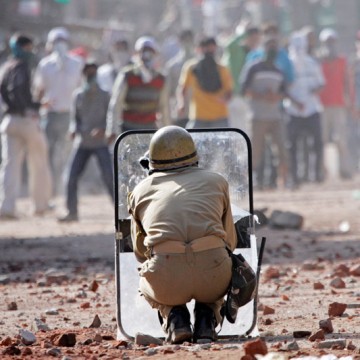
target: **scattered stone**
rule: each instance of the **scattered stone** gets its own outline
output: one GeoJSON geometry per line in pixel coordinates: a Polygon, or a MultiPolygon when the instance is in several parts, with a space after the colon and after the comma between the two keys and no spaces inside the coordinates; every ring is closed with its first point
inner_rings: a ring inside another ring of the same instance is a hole
{"type": "Polygon", "coordinates": [[[37,287],[45,287],[46,285],[46,279],[38,279],[36,282],[37,287]]]}
{"type": "Polygon", "coordinates": [[[346,287],[345,282],[339,277],[334,278],[330,283],[330,286],[337,289],[341,289],[346,287]]]}
{"type": "Polygon", "coordinates": [[[54,308],[50,309],[49,309],[45,311],[45,314],[48,315],[58,315],[59,313],[58,309],[54,308]]]}
{"type": "Polygon", "coordinates": [[[321,290],[325,288],[323,284],[320,282],[315,282],[313,285],[314,290],[321,290]]]}
{"type": "Polygon", "coordinates": [[[309,337],[309,341],[313,342],[317,340],[324,340],[325,338],[325,333],[323,329],[320,329],[309,337]]]}
{"type": "Polygon", "coordinates": [[[32,348],[26,347],[22,350],[22,354],[23,356],[32,355],[33,353],[31,349],[32,348]]]}
{"type": "Polygon", "coordinates": [[[51,356],[56,357],[61,355],[61,350],[58,348],[52,348],[48,350],[47,349],[46,354],[51,356]]]}
{"type": "Polygon", "coordinates": [[[302,227],[304,220],[303,216],[300,215],[292,212],[287,211],[283,212],[285,211],[274,210],[271,215],[269,221],[270,228],[271,227],[275,228],[288,229],[299,229],[302,227]]]}
{"type": "Polygon", "coordinates": [[[356,346],[351,342],[353,341],[350,341],[347,346],[346,349],[351,351],[356,350],[356,346]]]}
{"type": "Polygon", "coordinates": [[[329,304],[328,313],[328,315],[331,316],[340,316],[343,314],[347,307],[347,304],[340,303],[336,302],[329,304]]]}
{"type": "Polygon", "coordinates": [[[18,310],[18,308],[17,303],[13,301],[14,302],[11,302],[7,304],[7,308],[9,311],[13,311],[18,310]]]}
{"type": "Polygon", "coordinates": [[[280,276],[280,272],[278,268],[269,266],[271,267],[269,267],[267,268],[264,273],[263,276],[266,282],[272,279],[279,278],[280,276]]]}
{"type": "Polygon", "coordinates": [[[89,306],[91,306],[89,302],[84,302],[86,303],[82,303],[80,306],[81,309],[87,309],[91,307],[89,306]]]}
{"type": "Polygon", "coordinates": [[[53,344],[49,341],[47,340],[45,340],[40,343],[40,347],[44,349],[51,348],[53,344]]]}
{"type": "Polygon", "coordinates": [[[342,277],[346,277],[350,275],[349,268],[349,267],[344,264],[339,264],[334,270],[333,276],[342,277]]]}
{"type": "Polygon", "coordinates": [[[101,325],[101,321],[98,315],[96,314],[90,326],[88,327],[91,328],[99,328],[101,325]]]}
{"type": "Polygon", "coordinates": [[[311,262],[307,261],[303,263],[302,268],[303,270],[308,271],[318,270],[319,269],[319,265],[315,262],[311,262]]]}
{"type": "Polygon", "coordinates": [[[6,275],[0,275],[0,285],[5,285],[9,284],[10,280],[10,277],[6,275]]]}
{"type": "Polygon", "coordinates": [[[45,332],[50,331],[50,329],[48,325],[44,322],[41,320],[37,318],[35,318],[35,326],[38,331],[42,331],[45,332]]]}
{"type": "Polygon", "coordinates": [[[93,339],[89,338],[82,342],[83,345],[90,345],[93,341],[93,339]]]}
{"type": "Polygon", "coordinates": [[[55,269],[50,269],[45,273],[46,285],[49,285],[47,286],[54,284],[60,285],[64,282],[69,280],[69,278],[67,274],[63,272],[60,272],[55,269]]]}
{"type": "Polygon", "coordinates": [[[95,280],[90,284],[89,289],[91,291],[96,292],[99,287],[99,285],[97,281],[95,280]]]}
{"type": "Polygon", "coordinates": [[[2,352],[3,355],[11,355],[9,356],[19,355],[21,354],[21,350],[17,347],[15,345],[11,345],[11,346],[6,347],[2,352]]]}
{"type": "Polygon", "coordinates": [[[266,343],[262,340],[261,339],[257,339],[255,340],[246,342],[244,345],[244,347],[245,355],[249,355],[255,357],[256,354],[265,355],[268,353],[267,347],[266,343]]]}
{"type": "Polygon", "coordinates": [[[76,334],[74,333],[65,333],[57,336],[55,338],[53,342],[53,343],[55,346],[64,347],[71,347],[75,346],[76,342],[76,334]]]}
{"type": "Polygon", "coordinates": [[[297,342],[295,341],[291,342],[287,345],[287,350],[290,351],[295,351],[299,350],[299,346],[297,342]]]}
{"type": "Polygon", "coordinates": [[[63,360],[71,360],[73,359],[67,356],[64,356],[60,359],[63,360]]]}
{"type": "Polygon", "coordinates": [[[318,343],[317,346],[318,348],[323,349],[344,349],[346,346],[346,340],[344,339],[332,339],[324,341],[318,343]]]}
{"type": "Polygon", "coordinates": [[[300,330],[298,331],[294,331],[293,333],[293,337],[296,338],[303,338],[311,335],[311,331],[300,330]]]}
{"type": "Polygon", "coordinates": [[[273,322],[274,321],[268,318],[264,320],[263,323],[265,325],[271,325],[273,322]]]}
{"type": "Polygon", "coordinates": [[[360,265],[355,265],[353,266],[349,269],[349,271],[350,275],[355,276],[360,276],[360,265]]]}
{"type": "Polygon", "coordinates": [[[275,309],[272,308],[267,306],[264,306],[263,313],[263,315],[268,315],[273,314],[275,313],[275,309]]]}
{"type": "Polygon", "coordinates": [[[12,345],[12,339],[9,337],[4,338],[0,343],[0,346],[8,346],[12,345]]]}
{"type": "Polygon", "coordinates": [[[36,337],[34,334],[27,330],[23,329],[22,328],[19,332],[20,339],[23,344],[26,345],[31,345],[36,342],[36,337]]]}
{"type": "Polygon", "coordinates": [[[102,335],[103,340],[110,341],[115,340],[115,338],[111,335],[110,335],[104,334],[106,335],[102,335]]]}
{"type": "Polygon", "coordinates": [[[333,328],[332,322],[330,318],[327,318],[329,319],[319,321],[319,325],[320,329],[324,330],[325,333],[333,333],[334,329],[333,328]]]}
{"type": "Polygon", "coordinates": [[[94,337],[94,339],[93,340],[99,343],[102,342],[103,338],[102,338],[101,334],[99,334],[97,333],[94,337]]]}
{"type": "Polygon", "coordinates": [[[157,354],[157,349],[153,348],[150,348],[144,351],[144,353],[145,355],[150,356],[157,354]]]}
{"type": "Polygon", "coordinates": [[[152,336],[146,334],[140,333],[136,333],[135,336],[135,343],[136,345],[147,346],[153,344],[158,345],[162,345],[163,343],[163,341],[162,340],[152,336]]]}

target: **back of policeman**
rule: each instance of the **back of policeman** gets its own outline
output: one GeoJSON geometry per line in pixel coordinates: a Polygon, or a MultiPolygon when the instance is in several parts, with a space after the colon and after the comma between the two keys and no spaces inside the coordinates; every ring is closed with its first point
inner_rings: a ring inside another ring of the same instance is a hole
{"type": "Polygon", "coordinates": [[[140,279],[140,292],[154,309],[158,310],[163,328],[167,335],[166,340],[171,343],[203,340],[216,341],[215,327],[221,320],[220,310],[223,303],[223,299],[231,279],[231,260],[225,247],[234,250],[236,243],[236,239],[229,197],[228,183],[221,175],[198,167],[198,158],[192,137],[185,129],[175,126],[166,126],[157,131],[151,139],[149,151],[150,162],[149,175],[128,196],[128,208],[132,218],[132,238],[135,255],[142,264],[139,271],[140,279]],[[191,329],[190,314],[185,304],[195,299],[195,314],[194,333],[191,329]]]}

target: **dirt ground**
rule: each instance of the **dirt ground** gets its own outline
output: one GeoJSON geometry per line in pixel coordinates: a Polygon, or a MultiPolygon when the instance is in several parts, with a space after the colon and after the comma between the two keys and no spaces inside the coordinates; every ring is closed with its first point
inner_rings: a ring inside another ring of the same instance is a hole
{"type": "MultiPolygon", "coordinates": [[[[222,340],[212,344],[185,344],[181,346],[159,345],[139,346],[128,340],[116,340],[114,265],[113,209],[106,195],[83,196],[80,200],[80,219],[79,223],[59,224],[56,219],[63,211],[64,198],[55,199],[56,210],[43,217],[31,217],[29,199],[19,200],[20,221],[0,221],[0,359],[24,358],[33,359],[57,358],[68,359],[136,359],[140,358],[167,359],[241,359],[249,350],[252,339],[222,340]],[[21,329],[27,329],[36,336],[36,343],[25,345],[18,335],[21,329]],[[35,319],[42,322],[37,326],[35,319]],[[41,328],[47,325],[49,330],[41,328]]],[[[271,358],[294,358],[332,354],[337,357],[348,357],[360,360],[360,176],[350,181],[330,181],[322,185],[308,184],[296,191],[280,190],[255,192],[255,209],[263,209],[268,217],[275,210],[296,212],[305,218],[301,230],[278,229],[262,226],[255,232],[258,238],[267,237],[259,291],[258,322],[260,336],[271,358]],[[311,341],[309,334],[314,334],[320,330],[319,321],[331,319],[333,332],[317,334],[318,340],[311,341]],[[341,316],[328,315],[329,305],[335,302],[347,305],[341,316]],[[299,331],[308,331],[301,337],[297,337],[299,331]]]]}

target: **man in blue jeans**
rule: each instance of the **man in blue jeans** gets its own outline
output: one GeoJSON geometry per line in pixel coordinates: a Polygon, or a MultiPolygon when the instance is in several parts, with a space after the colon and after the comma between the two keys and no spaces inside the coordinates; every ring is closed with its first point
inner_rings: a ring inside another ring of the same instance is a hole
{"type": "Polygon", "coordinates": [[[65,222],[78,221],[78,181],[85,168],[91,156],[95,155],[101,170],[103,180],[107,190],[112,199],[114,199],[113,186],[113,180],[111,156],[105,139],[106,117],[110,97],[108,93],[102,90],[96,82],[97,64],[93,62],[85,63],[83,71],[85,81],[83,86],[74,93],[73,106],[71,113],[70,131],[70,136],[74,139],[73,152],[67,185],[66,196],[67,214],[58,221],[65,222]]]}

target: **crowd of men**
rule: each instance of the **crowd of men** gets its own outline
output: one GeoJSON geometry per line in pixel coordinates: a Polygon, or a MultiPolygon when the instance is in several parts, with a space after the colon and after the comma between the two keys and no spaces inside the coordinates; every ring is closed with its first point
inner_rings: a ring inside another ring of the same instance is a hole
{"type": "MultiPolygon", "coordinates": [[[[113,200],[111,154],[111,144],[121,132],[133,129],[155,129],[172,124],[188,128],[235,127],[244,130],[252,141],[255,185],[257,189],[281,186],[296,188],[304,181],[322,182],[330,174],[325,164],[337,162],[335,158],[327,159],[334,145],[338,156],[339,177],[349,179],[357,169],[358,149],[350,151],[349,119],[358,120],[360,112],[360,60],[351,61],[338,53],[338,35],[334,29],[323,29],[318,37],[313,28],[305,27],[291,34],[285,44],[275,23],[268,23],[261,27],[248,25],[237,31],[227,43],[220,46],[214,37],[197,37],[190,29],[179,33],[176,52],[171,58],[165,56],[164,47],[151,36],[140,36],[132,47],[127,38],[117,39],[108,50],[108,61],[100,64],[92,53],[71,50],[71,34],[63,27],[53,29],[48,33],[44,57],[34,65],[34,40],[26,34],[15,33],[9,43],[11,55],[0,67],[0,91],[3,114],[1,124],[0,219],[17,219],[16,202],[22,177],[23,161],[27,157],[29,190],[34,202],[34,214],[42,215],[51,209],[51,198],[65,191],[67,212],[59,221],[78,221],[78,182],[90,158],[95,155],[107,191],[113,200]]],[[[360,44],[360,33],[355,44],[360,44]]]]}

